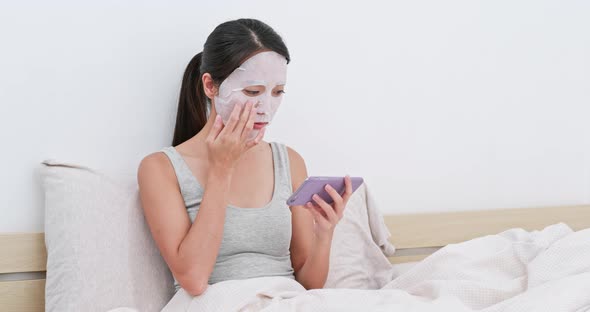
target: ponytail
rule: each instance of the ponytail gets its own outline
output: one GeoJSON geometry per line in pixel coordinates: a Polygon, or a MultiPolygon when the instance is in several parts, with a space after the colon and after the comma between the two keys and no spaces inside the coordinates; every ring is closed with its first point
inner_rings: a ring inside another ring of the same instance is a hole
{"type": "Polygon", "coordinates": [[[207,98],[204,91],[201,75],[202,51],[191,59],[184,73],[182,81],[177,114],[172,144],[173,146],[177,146],[197,134],[205,125],[207,121],[207,98]]]}

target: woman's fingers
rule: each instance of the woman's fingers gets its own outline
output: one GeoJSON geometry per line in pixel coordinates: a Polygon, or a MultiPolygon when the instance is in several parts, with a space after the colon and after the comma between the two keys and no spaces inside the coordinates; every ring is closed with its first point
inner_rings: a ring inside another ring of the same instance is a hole
{"type": "Polygon", "coordinates": [[[240,115],[243,105],[242,103],[237,103],[234,107],[227,123],[223,129],[222,131],[224,134],[227,133],[232,133],[234,130],[240,118],[240,115]]]}
{"type": "Polygon", "coordinates": [[[347,201],[350,197],[352,194],[352,185],[351,180],[349,175],[346,175],[345,178],[345,191],[342,197],[343,197],[344,201],[347,201]]]}
{"type": "Polygon", "coordinates": [[[259,130],[259,132],[255,138],[251,140],[246,143],[246,148],[250,148],[258,144],[262,139],[265,133],[265,129],[267,128],[263,128],[259,130]]]}
{"type": "Polygon", "coordinates": [[[326,192],[331,196],[334,201],[332,205],[328,203],[316,193],[312,197],[312,202],[306,203],[305,208],[309,210],[318,224],[319,222],[324,229],[332,228],[342,219],[345,206],[352,192],[352,184],[348,174],[345,178],[345,190],[342,196],[330,185],[328,183],[325,187],[326,192]]]}
{"type": "Polygon", "coordinates": [[[327,193],[331,196],[335,204],[334,207],[335,211],[336,209],[336,214],[341,218],[344,207],[344,200],[341,196],[331,185],[327,184],[326,183],[325,189],[327,193]]]}
{"type": "Polygon", "coordinates": [[[253,128],[255,121],[256,113],[253,107],[255,105],[251,105],[250,113],[243,129],[241,132],[241,136],[242,140],[246,140],[251,132],[253,128]]]}
{"type": "Polygon", "coordinates": [[[212,127],[206,139],[208,143],[212,143],[217,137],[219,135],[223,128],[223,123],[221,118],[220,115],[216,115],[216,117],[212,127]]]}
{"type": "Polygon", "coordinates": [[[238,122],[233,132],[232,133],[236,136],[241,138],[241,135],[244,130],[245,127],[250,118],[250,114],[252,110],[253,104],[251,101],[247,101],[244,105],[244,108],[240,115],[240,117],[238,122]]]}
{"type": "Polygon", "coordinates": [[[331,223],[335,224],[337,223],[339,219],[335,212],[333,207],[324,201],[319,195],[315,194],[311,197],[319,207],[323,210],[326,215],[326,216],[331,222],[331,223]]]}
{"type": "Polygon", "coordinates": [[[306,208],[311,212],[313,216],[315,221],[320,224],[324,228],[329,228],[331,225],[330,221],[319,211],[321,209],[320,208],[316,206],[315,207],[313,203],[310,202],[306,204],[306,208]]]}

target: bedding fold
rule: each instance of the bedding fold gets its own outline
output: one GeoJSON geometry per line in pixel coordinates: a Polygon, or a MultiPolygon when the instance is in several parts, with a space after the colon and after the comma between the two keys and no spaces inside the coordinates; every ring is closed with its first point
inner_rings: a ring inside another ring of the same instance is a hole
{"type": "Polygon", "coordinates": [[[294,280],[278,277],[269,277],[221,282],[210,286],[202,296],[192,297],[180,290],[164,309],[163,312],[184,311],[358,311],[482,311],[487,312],[546,311],[580,312],[590,309],[590,229],[575,232],[565,224],[559,222],[540,231],[527,231],[517,228],[443,247],[379,289],[324,289],[306,290],[294,280]]]}

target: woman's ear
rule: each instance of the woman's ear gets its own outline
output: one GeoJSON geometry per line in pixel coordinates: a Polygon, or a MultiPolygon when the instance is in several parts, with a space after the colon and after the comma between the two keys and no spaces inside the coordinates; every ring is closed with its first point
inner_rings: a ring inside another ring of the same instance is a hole
{"type": "Polygon", "coordinates": [[[215,84],[210,74],[208,73],[204,73],[202,77],[202,79],[204,91],[207,97],[211,100],[213,100],[213,97],[217,94],[218,90],[218,88],[215,84]]]}

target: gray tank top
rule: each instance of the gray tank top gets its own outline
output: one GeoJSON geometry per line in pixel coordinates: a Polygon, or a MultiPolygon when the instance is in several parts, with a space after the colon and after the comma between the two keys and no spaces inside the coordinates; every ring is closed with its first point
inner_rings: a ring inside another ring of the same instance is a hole
{"type": "MultiPolygon", "coordinates": [[[[274,172],[274,188],[271,201],[263,207],[247,208],[237,207],[230,204],[227,207],[222,240],[214,268],[208,282],[212,284],[225,280],[242,279],[265,276],[283,276],[294,279],[294,271],[292,267],[289,250],[292,232],[291,221],[291,212],[286,202],[287,198],[292,194],[292,188],[288,155],[285,145],[271,141],[274,172]]],[[[203,196],[204,188],[197,180],[187,164],[174,147],[170,146],[160,150],[168,156],[174,169],[191,223],[196,219],[203,196]]],[[[178,281],[174,278],[175,293],[181,288],[178,281]]]]}

